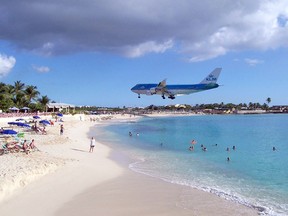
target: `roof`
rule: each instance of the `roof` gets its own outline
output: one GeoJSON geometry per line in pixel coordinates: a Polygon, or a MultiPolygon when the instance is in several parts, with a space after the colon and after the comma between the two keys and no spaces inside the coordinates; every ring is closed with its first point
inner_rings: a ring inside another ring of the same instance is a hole
{"type": "Polygon", "coordinates": [[[64,103],[50,103],[46,105],[48,106],[46,107],[51,108],[69,108],[67,107],[72,108],[70,107],[75,108],[75,105],[68,104],[64,103]]]}

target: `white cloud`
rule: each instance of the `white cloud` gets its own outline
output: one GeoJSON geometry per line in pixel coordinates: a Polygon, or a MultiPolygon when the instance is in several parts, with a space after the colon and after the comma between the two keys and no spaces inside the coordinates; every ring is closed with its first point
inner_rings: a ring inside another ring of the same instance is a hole
{"type": "Polygon", "coordinates": [[[46,73],[50,71],[50,68],[46,66],[40,66],[32,65],[33,69],[40,73],[46,73]]]}
{"type": "Polygon", "coordinates": [[[245,62],[251,66],[254,66],[258,64],[262,64],[263,62],[264,61],[257,59],[253,59],[247,58],[246,57],[245,62]]]}
{"type": "Polygon", "coordinates": [[[173,47],[173,42],[172,40],[168,40],[163,43],[157,43],[153,41],[146,42],[135,46],[125,47],[126,51],[126,56],[129,57],[133,58],[142,56],[148,53],[163,53],[167,50],[173,47]]]}
{"type": "Polygon", "coordinates": [[[0,54],[0,78],[7,75],[13,68],[15,66],[16,60],[13,56],[7,56],[3,54],[0,54]]]}

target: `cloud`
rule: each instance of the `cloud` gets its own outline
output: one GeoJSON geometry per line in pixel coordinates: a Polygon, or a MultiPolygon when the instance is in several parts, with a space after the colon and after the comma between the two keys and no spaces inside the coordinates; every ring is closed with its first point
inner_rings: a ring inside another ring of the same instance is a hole
{"type": "Polygon", "coordinates": [[[0,54],[0,78],[5,76],[12,70],[16,63],[16,59],[12,56],[7,56],[3,54],[0,54]]]}
{"type": "Polygon", "coordinates": [[[81,52],[108,52],[130,57],[139,57],[151,53],[163,53],[169,49],[186,56],[192,62],[202,61],[220,56],[232,52],[247,50],[263,50],[275,49],[288,46],[288,27],[287,23],[288,11],[288,1],[284,0],[233,0],[219,0],[212,4],[210,0],[195,1],[187,0],[176,1],[172,0],[149,0],[138,2],[127,0],[118,1],[108,0],[84,0],[80,1],[74,0],[43,1],[31,0],[13,0],[2,2],[0,6],[0,38],[21,49],[47,56],[81,52]]]}
{"type": "Polygon", "coordinates": [[[50,71],[50,68],[46,66],[40,66],[32,65],[33,69],[40,73],[46,73],[50,71]]]}
{"type": "Polygon", "coordinates": [[[247,58],[246,57],[245,62],[251,66],[254,66],[258,64],[262,64],[263,62],[264,61],[257,59],[253,59],[247,58]]]}
{"type": "Polygon", "coordinates": [[[146,42],[135,46],[124,47],[125,52],[127,57],[132,57],[130,58],[138,57],[142,56],[148,53],[162,53],[169,49],[173,47],[173,41],[171,40],[169,40],[163,43],[157,43],[153,41],[146,42]]]}

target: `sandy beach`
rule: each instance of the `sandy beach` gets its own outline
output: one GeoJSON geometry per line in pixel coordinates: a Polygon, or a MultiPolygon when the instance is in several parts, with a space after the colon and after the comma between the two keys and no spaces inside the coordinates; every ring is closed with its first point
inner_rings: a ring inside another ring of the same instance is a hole
{"type": "MultiPolygon", "coordinates": [[[[0,156],[0,209],[1,215],[18,216],[18,215],[43,216],[104,215],[191,215],[257,215],[257,211],[218,197],[212,194],[178,185],[170,183],[134,172],[128,168],[129,158],[99,142],[96,145],[93,153],[89,153],[90,139],[93,135],[97,139],[97,134],[93,133],[93,128],[102,122],[108,123],[110,120],[92,122],[87,118],[75,116],[64,118],[64,133],[61,137],[59,133],[61,123],[57,123],[53,126],[47,127],[48,135],[26,134],[28,140],[34,138],[40,151],[34,152],[27,155],[23,153],[7,154],[0,156]]],[[[113,118],[123,121],[130,120],[135,117],[125,116],[118,116],[113,118]]],[[[0,123],[5,124],[5,121],[0,123]]]]}

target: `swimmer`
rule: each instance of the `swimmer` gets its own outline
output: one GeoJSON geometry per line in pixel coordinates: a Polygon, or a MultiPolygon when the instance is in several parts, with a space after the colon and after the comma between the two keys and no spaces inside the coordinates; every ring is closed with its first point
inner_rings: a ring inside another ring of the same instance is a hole
{"type": "Polygon", "coordinates": [[[234,150],[236,150],[236,147],[234,146],[231,148],[234,150]]]}
{"type": "Polygon", "coordinates": [[[230,161],[230,157],[227,157],[227,161],[229,162],[230,161]]]}
{"type": "Polygon", "coordinates": [[[190,146],[189,149],[191,151],[193,151],[194,150],[194,146],[190,146]]]}
{"type": "Polygon", "coordinates": [[[227,147],[226,151],[230,151],[229,147],[227,147]]]}
{"type": "Polygon", "coordinates": [[[273,147],[272,150],[275,151],[276,151],[276,147],[273,147]]]}

